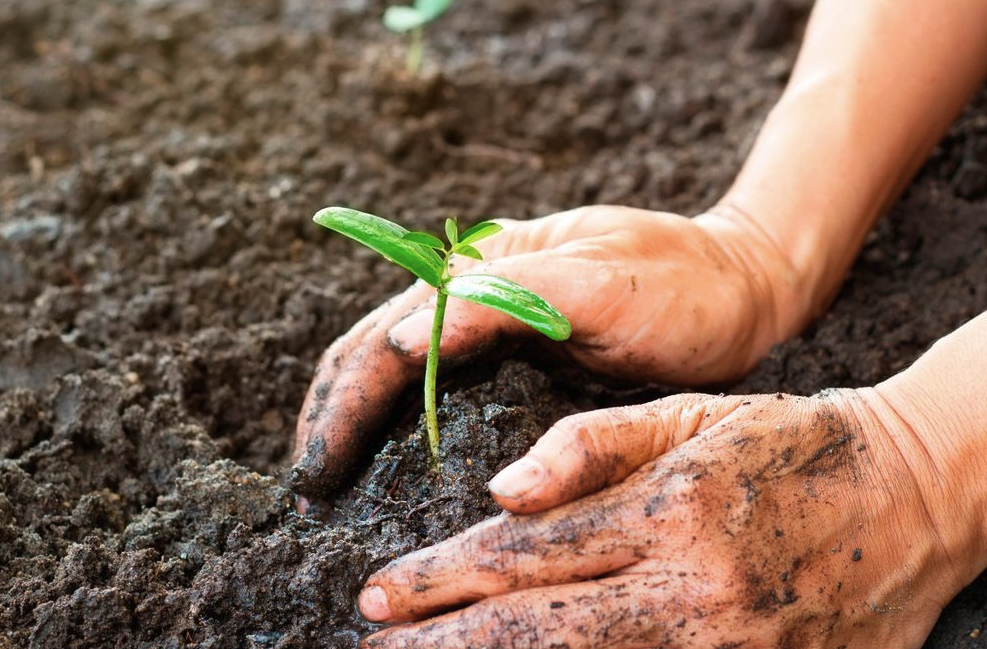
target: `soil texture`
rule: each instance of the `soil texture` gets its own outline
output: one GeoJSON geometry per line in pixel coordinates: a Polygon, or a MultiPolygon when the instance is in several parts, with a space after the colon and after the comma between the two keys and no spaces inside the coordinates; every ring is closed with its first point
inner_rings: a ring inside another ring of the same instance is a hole
{"type": "MultiPolygon", "coordinates": [[[[345,203],[432,231],[450,214],[469,222],[492,216],[528,218],[590,203],[613,203],[695,214],[722,194],[791,70],[807,8],[803,2],[735,0],[501,0],[461,0],[429,33],[424,74],[414,79],[403,72],[403,43],[378,25],[385,2],[372,0],[6,0],[0,4],[0,648],[134,647],[138,648],[351,647],[373,627],[358,617],[353,600],[364,578],[392,558],[447,537],[496,512],[483,484],[565,414],[669,394],[662,386],[618,391],[526,349],[443,377],[444,473],[441,482],[427,477],[414,394],[402,397],[358,481],[313,518],[294,515],[293,496],[283,487],[295,419],[319,353],[368,311],[407,285],[408,275],[309,222],[316,208],[345,203]]],[[[886,220],[874,231],[831,311],[799,337],[777,347],[751,376],[726,391],[810,394],[827,387],[872,385],[908,365],[931,343],[987,307],[987,94],[981,91],[886,220]]],[[[987,581],[983,576],[949,605],[926,648],[987,647],[987,581]]]]}

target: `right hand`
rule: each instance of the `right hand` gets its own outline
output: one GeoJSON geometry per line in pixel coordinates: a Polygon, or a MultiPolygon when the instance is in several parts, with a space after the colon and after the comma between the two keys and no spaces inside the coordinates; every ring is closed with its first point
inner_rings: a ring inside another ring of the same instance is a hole
{"type": "Polygon", "coordinates": [[[983,523],[983,462],[975,458],[984,430],[951,413],[930,428],[901,418],[903,402],[892,387],[832,390],[813,397],[679,395],[647,404],[568,416],[551,429],[519,464],[528,480],[518,481],[517,464],[505,470],[510,496],[494,494],[510,513],[492,518],[438,544],[399,558],[370,577],[358,601],[369,620],[400,624],[363,640],[362,648],[559,647],[628,649],[634,647],[797,647],[801,649],[920,647],[944,605],[985,566],[983,523]]]}
{"type": "MultiPolygon", "coordinates": [[[[690,219],[671,214],[622,207],[602,206],[581,208],[528,222],[501,221],[506,231],[478,245],[486,261],[457,260],[455,271],[483,272],[509,278],[540,294],[570,319],[574,334],[561,348],[572,359],[591,370],[627,379],[697,385],[734,379],[752,368],[770,346],[798,330],[807,314],[795,312],[806,301],[796,293],[797,280],[791,262],[776,244],[745,215],[727,209],[690,219]]],[[[434,289],[420,282],[383,304],[330,346],[321,358],[297,423],[292,488],[304,495],[320,495],[332,490],[346,473],[364,437],[386,417],[393,396],[422,376],[434,307],[434,289]]],[[[491,309],[459,300],[449,300],[440,352],[445,361],[468,357],[495,344],[500,337],[535,333],[524,325],[491,309]]]]}

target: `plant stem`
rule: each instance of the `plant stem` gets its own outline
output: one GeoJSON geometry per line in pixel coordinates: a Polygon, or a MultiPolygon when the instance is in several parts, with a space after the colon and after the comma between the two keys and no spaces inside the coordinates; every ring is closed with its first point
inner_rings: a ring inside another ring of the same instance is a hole
{"type": "Polygon", "coordinates": [[[431,456],[436,468],[439,464],[439,430],[437,418],[436,397],[436,384],[439,355],[439,349],[448,294],[440,289],[437,295],[436,305],[427,357],[424,387],[424,393],[426,425],[431,456]]]}
{"type": "Polygon", "coordinates": [[[423,29],[420,27],[411,30],[407,55],[406,64],[408,72],[412,75],[417,75],[421,68],[423,57],[423,29]]]}

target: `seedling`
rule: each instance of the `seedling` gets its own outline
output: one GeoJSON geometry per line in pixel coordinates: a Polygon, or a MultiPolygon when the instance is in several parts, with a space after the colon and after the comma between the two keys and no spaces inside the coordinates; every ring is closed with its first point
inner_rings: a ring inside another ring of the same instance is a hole
{"type": "Polygon", "coordinates": [[[423,35],[425,26],[440,17],[451,5],[454,0],[414,0],[412,5],[398,5],[389,7],[384,13],[382,21],[384,26],[392,32],[409,34],[409,42],[406,63],[409,74],[417,74],[421,67],[423,56],[423,35]]]}
{"type": "Polygon", "coordinates": [[[397,224],[383,218],[348,208],[328,207],[318,212],[313,219],[316,223],[351,238],[377,252],[390,261],[406,269],[436,289],[436,304],[426,361],[424,393],[426,422],[429,447],[434,463],[438,465],[439,430],[436,409],[436,383],[440,344],[447,301],[451,296],[493,308],[513,317],[552,339],[559,341],[567,339],[571,333],[571,326],[567,319],[544,299],[519,284],[498,276],[481,274],[450,275],[450,260],[454,254],[482,261],[482,255],[473,245],[501,231],[503,226],[489,221],[480,222],[460,233],[455,219],[445,219],[446,243],[430,233],[409,231],[397,224]]]}

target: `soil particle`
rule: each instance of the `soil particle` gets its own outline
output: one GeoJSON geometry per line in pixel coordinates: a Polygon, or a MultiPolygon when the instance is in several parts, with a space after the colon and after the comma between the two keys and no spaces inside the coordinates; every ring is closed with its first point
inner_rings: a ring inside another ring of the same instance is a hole
{"type": "Polygon", "coordinates": [[[834,476],[848,471],[853,476],[859,475],[858,459],[853,452],[856,431],[840,413],[825,405],[815,416],[816,420],[814,426],[826,431],[825,443],[814,451],[795,468],[796,473],[808,477],[834,476]]]}
{"type": "Polygon", "coordinates": [[[798,473],[809,476],[829,475],[846,464],[849,459],[845,452],[845,448],[853,439],[852,435],[844,434],[816,450],[806,461],[797,468],[798,473]]]}
{"type": "Polygon", "coordinates": [[[749,476],[741,475],[740,478],[741,482],[741,486],[745,492],[744,499],[748,504],[754,503],[757,499],[761,492],[755,485],[749,476]]]}
{"type": "Polygon", "coordinates": [[[647,517],[652,517],[657,513],[664,510],[666,507],[666,498],[662,493],[651,497],[645,507],[644,514],[647,517]]]}
{"type": "Polygon", "coordinates": [[[788,573],[783,573],[778,577],[779,587],[766,587],[761,578],[752,573],[748,575],[748,587],[754,595],[750,608],[753,612],[764,614],[774,613],[781,608],[795,603],[800,598],[793,588],[787,584],[789,577],[788,573]]]}

